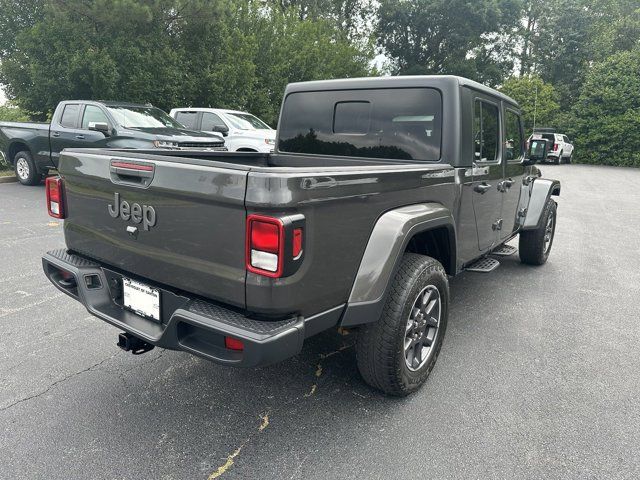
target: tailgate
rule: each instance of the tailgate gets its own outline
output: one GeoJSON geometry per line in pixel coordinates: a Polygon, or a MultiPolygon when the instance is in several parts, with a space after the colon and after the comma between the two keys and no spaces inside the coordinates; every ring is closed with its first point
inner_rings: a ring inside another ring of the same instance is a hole
{"type": "Polygon", "coordinates": [[[248,168],[237,165],[227,167],[200,160],[188,161],[148,155],[95,153],[65,152],[61,158],[59,171],[64,180],[67,209],[64,230],[68,248],[140,277],[241,307],[245,306],[245,214],[244,201],[248,168]]]}

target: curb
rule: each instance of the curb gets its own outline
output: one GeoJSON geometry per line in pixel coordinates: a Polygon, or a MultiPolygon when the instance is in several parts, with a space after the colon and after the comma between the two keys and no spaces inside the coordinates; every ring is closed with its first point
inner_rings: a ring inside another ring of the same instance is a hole
{"type": "Polygon", "coordinates": [[[13,175],[9,175],[11,176],[0,176],[0,184],[5,183],[17,182],[17,178],[13,175]]]}

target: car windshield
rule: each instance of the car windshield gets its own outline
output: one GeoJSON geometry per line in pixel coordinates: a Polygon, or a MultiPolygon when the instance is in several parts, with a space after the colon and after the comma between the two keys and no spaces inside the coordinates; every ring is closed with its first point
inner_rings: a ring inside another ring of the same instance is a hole
{"type": "Polygon", "coordinates": [[[163,111],[155,107],[131,106],[112,106],[107,108],[119,125],[125,128],[185,128],[163,111]]]}
{"type": "Polygon", "coordinates": [[[250,114],[246,113],[237,113],[225,112],[225,114],[234,127],[243,130],[271,129],[268,125],[256,117],[250,114]]]}

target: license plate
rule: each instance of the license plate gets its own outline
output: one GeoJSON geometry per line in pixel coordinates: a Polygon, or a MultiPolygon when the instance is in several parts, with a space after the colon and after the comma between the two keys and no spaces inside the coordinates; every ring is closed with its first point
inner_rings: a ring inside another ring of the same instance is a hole
{"type": "Polygon", "coordinates": [[[160,322],[160,291],[142,283],[129,279],[123,277],[123,305],[127,308],[142,316],[154,319],[160,322]]]}

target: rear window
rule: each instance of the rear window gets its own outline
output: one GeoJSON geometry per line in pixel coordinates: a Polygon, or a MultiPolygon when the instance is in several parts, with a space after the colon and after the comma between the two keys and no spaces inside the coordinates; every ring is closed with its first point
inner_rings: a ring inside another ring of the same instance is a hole
{"type": "Polygon", "coordinates": [[[407,88],[403,89],[375,89],[313,92],[299,92],[288,95],[285,101],[279,133],[279,151],[297,153],[391,159],[439,161],[441,148],[442,100],[440,92],[431,88],[407,88]]]}

